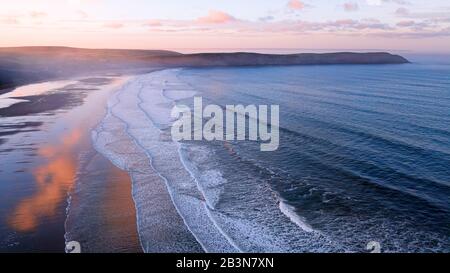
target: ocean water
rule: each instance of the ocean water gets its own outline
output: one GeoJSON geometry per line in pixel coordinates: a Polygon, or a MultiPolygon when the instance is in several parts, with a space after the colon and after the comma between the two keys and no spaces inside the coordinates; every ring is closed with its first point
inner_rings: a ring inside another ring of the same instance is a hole
{"type": "Polygon", "coordinates": [[[55,81],[32,84],[21,86],[17,88],[10,92],[4,94],[0,94],[0,109],[9,107],[14,104],[26,101],[28,96],[33,96],[40,95],[60,89],[67,86],[72,85],[77,83],[77,81],[71,80],[62,80],[60,81],[55,81]],[[26,99],[20,99],[24,97],[26,99]]]}
{"type": "Polygon", "coordinates": [[[110,100],[107,116],[93,133],[96,148],[118,166],[130,172],[133,182],[133,195],[137,210],[139,235],[144,251],[273,252],[366,252],[366,245],[372,241],[379,242],[383,252],[450,252],[450,65],[407,64],[403,65],[307,66],[188,69],[167,70],[139,76],[125,86],[110,100]],[[202,97],[204,104],[212,103],[223,106],[230,104],[275,104],[280,106],[280,148],[273,152],[260,152],[258,141],[189,141],[175,144],[170,137],[170,110],[176,103],[191,105],[193,95],[202,97]],[[167,234],[176,229],[177,235],[161,237],[154,233],[167,234]]]}

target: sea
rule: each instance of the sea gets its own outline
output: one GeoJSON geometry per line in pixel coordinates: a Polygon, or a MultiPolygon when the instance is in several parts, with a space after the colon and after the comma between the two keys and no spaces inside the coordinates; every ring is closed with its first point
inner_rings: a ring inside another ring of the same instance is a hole
{"type": "MultiPolygon", "coordinates": [[[[164,70],[134,77],[110,97],[105,117],[91,133],[95,149],[117,166],[130,174],[140,242],[145,252],[370,252],[372,244],[378,245],[381,252],[450,252],[450,64],[411,63],[399,65],[357,65],[188,68],[164,70]],[[204,105],[280,105],[280,143],[278,151],[262,152],[259,141],[173,141],[170,134],[173,121],[170,110],[177,105],[193,106],[193,96],[202,97],[204,105]]],[[[69,225],[65,227],[76,237],[77,229],[69,225]]],[[[68,213],[76,215],[77,207],[72,205],[68,213]]]]}

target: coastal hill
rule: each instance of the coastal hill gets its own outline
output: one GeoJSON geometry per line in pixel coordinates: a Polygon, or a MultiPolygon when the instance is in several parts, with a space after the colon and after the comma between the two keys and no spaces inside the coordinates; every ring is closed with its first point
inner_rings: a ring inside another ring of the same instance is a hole
{"type": "Polygon", "coordinates": [[[240,52],[236,53],[212,53],[184,54],[172,51],[160,50],[95,49],[85,49],[65,47],[11,47],[9,48],[0,48],[0,90],[14,85],[53,78],[82,75],[88,75],[94,72],[129,73],[144,72],[150,68],[161,67],[197,67],[220,66],[248,66],[271,65],[320,65],[343,64],[402,64],[409,62],[401,56],[382,52],[374,53],[354,53],[346,52],[317,54],[313,53],[293,54],[264,54],[240,52]]]}
{"type": "Polygon", "coordinates": [[[348,52],[332,53],[323,53],[279,54],[264,54],[254,53],[239,52],[235,53],[210,53],[188,54],[158,58],[158,61],[163,64],[177,66],[236,66],[280,65],[321,65],[344,64],[400,64],[409,63],[406,59],[400,56],[382,52],[376,53],[352,53],[348,52]]]}

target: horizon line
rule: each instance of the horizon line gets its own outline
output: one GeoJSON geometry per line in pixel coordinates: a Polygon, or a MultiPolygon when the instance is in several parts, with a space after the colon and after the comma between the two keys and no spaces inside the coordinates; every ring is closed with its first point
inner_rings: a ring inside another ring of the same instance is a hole
{"type": "MultiPolygon", "coordinates": [[[[200,51],[194,53],[236,53],[240,52],[247,53],[258,53],[250,51],[253,50],[284,51],[282,50],[289,51],[301,50],[308,51],[328,51],[329,53],[346,52],[364,52],[368,53],[379,52],[384,52],[391,53],[389,52],[418,54],[428,54],[433,55],[450,54],[450,52],[441,52],[417,51],[406,49],[373,49],[367,48],[363,49],[351,48],[308,48],[276,47],[271,48],[265,47],[257,48],[259,47],[233,48],[232,47],[226,48],[217,48],[213,47],[209,48],[198,48],[192,47],[182,48],[178,47],[174,48],[171,47],[167,48],[111,48],[89,47],[82,47],[63,45],[22,45],[18,46],[0,46],[0,49],[13,48],[42,48],[46,47],[51,48],[66,48],[81,49],[104,50],[138,50],[161,51],[176,51],[179,53],[184,53],[178,51],[200,51]],[[208,51],[210,52],[203,52],[208,51]]],[[[278,53],[281,54],[289,54],[287,53],[278,53]]]]}

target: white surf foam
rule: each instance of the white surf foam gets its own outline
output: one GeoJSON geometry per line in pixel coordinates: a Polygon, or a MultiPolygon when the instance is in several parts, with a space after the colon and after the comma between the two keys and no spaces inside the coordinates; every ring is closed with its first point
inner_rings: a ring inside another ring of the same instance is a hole
{"type": "Polygon", "coordinates": [[[166,70],[137,77],[121,89],[108,103],[108,115],[93,134],[97,149],[107,156],[114,164],[132,173],[133,185],[133,196],[137,207],[139,232],[144,250],[149,251],[157,238],[150,232],[148,216],[158,217],[154,208],[159,203],[149,202],[157,193],[151,186],[152,177],[149,168],[164,182],[174,207],[188,229],[206,252],[295,252],[329,250],[338,248],[318,233],[312,232],[310,228],[295,216],[295,212],[284,205],[279,208],[276,199],[263,183],[249,177],[229,182],[217,168],[197,168],[201,165],[209,166],[208,162],[214,161],[209,151],[203,147],[173,142],[167,129],[171,125],[170,111],[176,99],[184,99],[196,93],[191,87],[179,80],[176,70],[166,70]],[[124,130],[129,142],[122,142],[123,134],[124,130]],[[224,189],[230,186],[233,192],[231,195],[224,189]],[[224,195],[228,195],[228,202],[221,202],[224,195]],[[145,154],[146,160],[140,154],[145,154]]]}
{"type": "Polygon", "coordinates": [[[151,168],[151,160],[146,153],[127,132],[127,124],[112,114],[112,109],[122,102],[117,98],[121,92],[125,92],[130,88],[134,88],[130,81],[126,86],[110,99],[108,103],[108,114],[92,133],[92,137],[95,148],[114,163],[118,167],[129,172],[132,182],[132,194],[136,209],[138,233],[140,238],[141,246],[145,252],[201,252],[202,249],[190,232],[174,207],[166,185],[162,177],[151,168]]]}
{"type": "MultiPolygon", "coordinates": [[[[163,97],[161,83],[171,80],[172,74],[163,71],[137,77],[122,89],[108,105],[110,114],[121,121],[125,126],[128,136],[134,141],[138,148],[143,150],[151,162],[151,166],[165,182],[173,203],[179,214],[183,219],[186,225],[204,249],[209,252],[239,252],[217,228],[208,216],[208,208],[202,195],[198,190],[195,181],[185,169],[179,157],[178,145],[170,140],[160,129],[158,125],[163,125],[169,122],[171,103],[163,97]]],[[[134,193],[135,201],[142,215],[155,204],[148,204],[148,190],[145,186],[147,181],[137,178],[133,182],[135,188],[134,193]]],[[[146,168],[145,165],[140,164],[136,166],[130,165],[130,161],[120,152],[112,153],[109,146],[107,149],[99,149],[118,165],[128,170],[139,172],[146,168]]],[[[93,137],[98,146],[102,146],[102,142],[114,143],[115,133],[106,134],[102,136],[95,133],[93,137]]],[[[149,237],[143,228],[139,229],[143,246],[152,245],[153,241],[148,241],[149,237]]],[[[112,126],[105,122],[101,126],[105,127],[112,126]]]]}
{"type": "Polygon", "coordinates": [[[307,232],[314,232],[313,228],[305,222],[305,220],[295,212],[295,208],[286,203],[283,199],[279,203],[279,207],[281,212],[288,217],[291,221],[297,225],[303,230],[307,232]]]}
{"type": "Polygon", "coordinates": [[[196,91],[192,90],[164,90],[164,96],[172,100],[180,100],[192,97],[196,95],[197,93],[196,91]]]}

